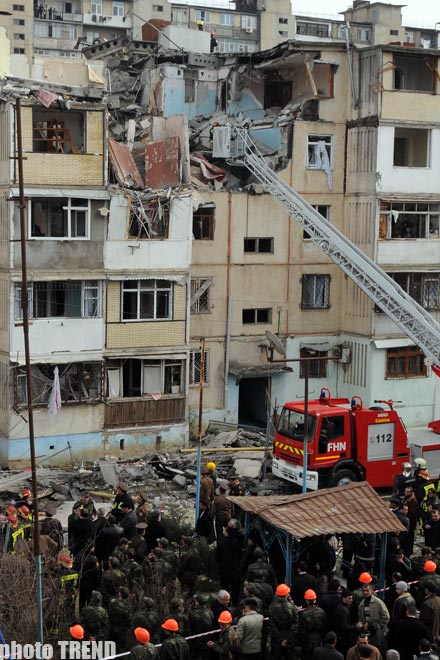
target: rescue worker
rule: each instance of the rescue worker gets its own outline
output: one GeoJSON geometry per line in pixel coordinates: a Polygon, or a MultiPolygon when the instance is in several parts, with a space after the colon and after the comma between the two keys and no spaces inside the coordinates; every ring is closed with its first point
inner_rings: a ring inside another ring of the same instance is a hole
{"type": "Polygon", "coordinates": [[[214,498],[214,488],[213,481],[208,475],[208,469],[205,467],[201,467],[201,473],[200,488],[199,497],[200,501],[204,501],[209,503],[210,507],[212,503],[214,498]]]}
{"type": "Polygon", "coordinates": [[[63,620],[69,622],[73,620],[75,607],[75,601],[79,580],[78,572],[72,566],[72,558],[68,551],[62,551],[58,557],[56,572],[59,588],[60,599],[59,602],[59,609],[60,613],[59,620],[63,620]]]}
{"type": "Polygon", "coordinates": [[[136,499],[137,505],[135,511],[137,518],[137,523],[148,523],[148,503],[147,505],[148,497],[145,492],[142,492],[137,495],[136,499]]]}
{"type": "Polygon", "coordinates": [[[137,643],[130,650],[130,655],[129,660],[152,660],[159,657],[159,651],[150,641],[150,634],[147,629],[140,627],[136,627],[134,630],[134,635],[137,643]]]}
{"type": "Polygon", "coordinates": [[[421,548],[420,554],[410,557],[413,577],[416,581],[425,574],[425,565],[428,560],[432,560],[433,556],[433,550],[429,547],[425,546],[421,548]]]}
{"type": "Polygon", "coordinates": [[[42,520],[40,530],[41,535],[46,535],[56,543],[56,551],[59,552],[63,548],[64,542],[62,523],[56,518],[54,517],[56,513],[56,507],[50,501],[45,508],[45,513],[46,517],[42,520]]]}
{"type": "Polygon", "coordinates": [[[435,494],[436,492],[435,486],[429,475],[428,470],[424,469],[420,469],[418,473],[419,484],[416,489],[415,494],[420,507],[426,511],[427,509],[428,494],[431,490],[435,494]]]}
{"type": "MultiPolygon", "coordinates": [[[[190,635],[197,635],[208,632],[212,629],[213,621],[214,621],[212,612],[209,606],[209,596],[204,594],[198,594],[194,596],[194,603],[189,612],[190,635]]],[[[191,640],[190,644],[191,658],[194,660],[202,660],[204,654],[206,654],[206,640],[202,637],[191,640]]]]}
{"type": "Polygon", "coordinates": [[[15,547],[18,540],[20,539],[24,541],[24,529],[21,528],[16,507],[12,504],[8,504],[5,509],[7,524],[8,522],[6,533],[6,542],[9,552],[15,552],[15,547]]]}
{"type": "Polygon", "coordinates": [[[406,486],[413,486],[415,482],[414,477],[412,473],[411,464],[405,461],[402,465],[402,472],[395,477],[394,486],[394,492],[399,498],[403,497],[406,486]]]}
{"type": "Polygon", "coordinates": [[[78,624],[74,624],[76,625],[71,626],[69,630],[72,639],[82,641],[84,638],[85,633],[84,628],[80,625],[78,624]]]}
{"type": "Polygon", "coordinates": [[[132,498],[127,492],[129,487],[123,482],[119,482],[115,490],[115,496],[113,504],[111,510],[111,512],[115,517],[118,523],[123,518],[124,514],[122,508],[124,504],[130,508],[128,509],[134,509],[134,503],[132,498]]]}
{"type": "Polygon", "coordinates": [[[223,527],[227,526],[228,522],[232,518],[233,508],[233,504],[227,497],[227,489],[225,483],[220,483],[218,493],[214,498],[212,504],[212,513],[215,519],[215,524],[216,538],[221,538],[223,531],[223,527]]]}
{"type": "Polygon", "coordinates": [[[416,491],[421,482],[421,478],[420,478],[419,474],[421,470],[426,470],[427,466],[426,461],[424,458],[416,458],[414,462],[415,467],[414,468],[414,491],[416,491]]]}
{"type": "Polygon", "coordinates": [[[417,604],[420,604],[424,598],[424,588],[428,583],[434,585],[436,593],[440,593],[440,575],[436,574],[437,567],[436,563],[432,560],[427,560],[424,565],[424,572],[423,576],[419,579],[417,598],[417,604]]]}
{"type": "Polygon", "coordinates": [[[191,658],[189,646],[185,638],[179,634],[179,626],[176,620],[172,619],[167,619],[161,624],[161,629],[164,631],[165,637],[160,650],[160,656],[162,660],[190,660],[191,658]]]}
{"type": "Polygon", "coordinates": [[[204,29],[204,22],[202,20],[198,20],[196,23],[197,27],[199,31],[203,31],[204,29]]]}
{"type": "Polygon", "coordinates": [[[209,461],[206,466],[206,467],[208,471],[208,476],[213,482],[214,489],[214,493],[216,492],[217,486],[217,478],[218,478],[216,470],[216,466],[215,462],[211,461],[209,461]]]}
{"type": "Polygon", "coordinates": [[[21,529],[22,527],[24,540],[28,540],[31,536],[32,530],[32,514],[28,506],[22,504],[17,510],[17,515],[19,522],[21,529]]]}
{"type": "Polygon", "coordinates": [[[304,594],[304,600],[307,608],[300,612],[299,621],[299,638],[302,649],[302,656],[304,660],[308,660],[312,655],[314,649],[322,645],[326,631],[326,619],[324,610],[316,605],[317,596],[314,590],[308,589],[304,594]]]}
{"type": "Polygon", "coordinates": [[[297,640],[299,625],[299,616],[297,608],[290,598],[290,587],[283,583],[277,586],[274,600],[269,607],[269,612],[271,647],[271,657],[275,660],[290,659],[294,653],[294,649],[297,644],[297,640]]]}
{"type": "Polygon", "coordinates": [[[102,597],[99,591],[92,591],[90,603],[81,609],[80,620],[85,632],[86,640],[105,641],[107,638],[109,627],[109,618],[107,612],[102,606],[102,597]]]}
{"type": "Polygon", "coordinates": [[[80,506],[80,508],[88,510],[89,514],[90,517],[96,513],[96,510],[94,501],[90,498],[90,494],[88,492],[84,492],[80,497],[80,499],[76,504],[80,506]]]}
{"type": "Polygon", "coordinates": [[[20,491],[20,498],[15,504],[17,509],[23,505],[27,506],[30,510],[31,514],[33,513],[34,507],[32,495],[32,491],[26,487],[20,491]]]}
{"type": "Polygon", "coordinates": [[[218,42],[216,38],[216,34],[215,31],[211,31],[210,36],[210,52],[212,53],[218,45],[218,42]]]}
{"type": "Polygon", "coordinates": [[[224,610],[218,617],[218,622],[221,631],[219,636],[216,641],[210,640],[206,644],[210,650],[214,652],[219,659],[229,658],[229,652],[232,647],[238,645],[238,640],[236,631],[231,627],[232,621],[232,615],[228,610],[224,610]]]}

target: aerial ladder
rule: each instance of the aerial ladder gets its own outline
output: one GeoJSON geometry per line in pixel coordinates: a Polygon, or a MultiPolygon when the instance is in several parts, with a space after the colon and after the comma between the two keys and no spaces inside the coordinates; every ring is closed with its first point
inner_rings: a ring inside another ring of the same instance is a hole
{"type": "Polygon", "coordinates": [[[314,243],[360,287],[364,292],[423,352],[436,373],[440,374],[440,324],[373,261],[366,255],[340,231],[327,220],[279,177],[270,167],[245,129],[228,125],[215,128],[213,138],[213,157],[233,158],[235,162],[244,164],[253,175],[260,181],[264,188],[284,206],[291,217],[301,225],[314,243]]]}

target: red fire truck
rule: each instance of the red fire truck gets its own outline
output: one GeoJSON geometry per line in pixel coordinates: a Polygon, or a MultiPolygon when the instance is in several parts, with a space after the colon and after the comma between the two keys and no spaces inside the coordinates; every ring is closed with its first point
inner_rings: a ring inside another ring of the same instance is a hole
{"type": "MultiPolygon", "coordinates": [[[[322,389],[319,399],[309,400],[307,408],[307,464],[306,481],[308,490],[315,490],[321,487],[342,485],[354,481],[367,480],[374,488],[391,486],[395,477],[401,470],[402,463],[410,460],[410,450],[405,426],[395,410],[379,408],[364,408],[361,398],[355,395],[351,400],[344,398],[332,398],[328,389],[322,389]]],[[[284,403],[273,444],[273,474],[301,486],[303,481],[305,413],[304,401],[284,403]]]]}

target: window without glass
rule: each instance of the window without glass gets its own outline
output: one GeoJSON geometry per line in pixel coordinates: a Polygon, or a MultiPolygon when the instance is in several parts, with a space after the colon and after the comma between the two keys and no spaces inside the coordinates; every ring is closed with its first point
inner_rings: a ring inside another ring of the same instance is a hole
{"type": "Polygon", "coordinates": [[[244,238],[244,253],[273,253],[273,238],[244,238]]]}
{"type": "MultiPolygon", "coordinates": [[[[321,216],[322,216],[327,220],[331,219],[330,218],[330,206],[328,205],[312,205],[313,208],[319,212],[321,216]]],[[[309,233],[305,230],[303,232],[303,240],[309,240],[311,237],[309,233]]]]}
{"type": "Polygon", "coordinates": [[[440,204],[436,203],[406,202],[402,203],[388,202],[382,202],[380,214],[379,237],[385,239],[439,238],[440,224],[440,204]]]}
{"type": "Polygon", "coordinates": [[[423,377],[427,377],[427,368],[425,364],[425,356],[419,348],[415,347],[405,347],[403,348],[393,348],[387,349],[386,360],[386,378],[390,379],[423,377]]]}
{"type": "Polygon", "coordinates": [[[193,212],[193,236],[195,240],[214,240],[215,207],[216,206],[200,206],[197,210],[193,212]]]}
{"type": "Polygon", "coordinates": [[[191,278],[191,302],[190,300],[191,313],[196,314],[207,313],[211,313],[211,298],[212,278],[191,278]]]}
{"type": "MultiPolygon", "coordinates": [[[[202,367],[201,363],[202,351],[200,350],[190,350],[189,373],[189,381],[190,385],[199,384],[201,381],[202,367]]],[[[204,359],[203,372],[204,376],[203,380],[204,384],[209,382],[209,350],[205,350],[204,355],[204,359]]]]}
{"type": "Polygon", "coordinates": [[[260,324],[271,323],[272,319],[272,308],[259,308],[255,309],[242,309],[242,324],[260,324]]]}
{"type": "Polygon", "coordinates": [[[435,73],[436,61],[433,57],[419,57],[411,55],[407,55],[395,54],[393,59],[394,67],[394,89],[401,90],[405,90],[431,92],[435,92],[437,83],[437,77],[435,73]]]}
{"type": "Polygon", "coordinates": [[[106,365],[107,379],[107,398],[138,397],[178,394],[184,392],[183,376],[184,372],[182,360],[173,360],[161,359],[153,360],[138,358],[130,358],[118,360],[108,360],[106,365]]]}
{"type": "Polygon", "coordinates": [[[395,272],[388,275],[407,293],[427,310],[436,310],[440,309],[440,299],[439,295],[440,287],[440,272],[395,272]]]}
{"type": "MultiPolygon", "coordinates": [[[[50,318],[92,318],[101,316],[101,282],[93,280],[83,281],[65,281],[33,282],[28,285],[29,305],[29,311],[30,317],[35,319],[50,318]]],[[[21,285],[17,284],[15,290],[15,318],[18,320],[22,318],[21,299],[21,285]]]]}
{"type": "MultiPolygon", "coordinates": [[[[327,375],[327,360],[309,359],[308,363],[309,377],[314,378],[325,378],[327,375]]],[[[328,356],[328,352],[319,352],[304,348],[300,349],[300,358],[323,358],[328,356]]],[[[300,378],[305,378],[306,374],[306,369],[307,367],[305,362],[300,362],[300,378]]]]}
{"type": "Polygon", "coordinates": [[[315,169],[321,169],[326,160],[331,166],[332,160],[332,135],[308,135],[307,154],[307,167],[315,169]]]}
{"type": "Polygon", "coordinates": [[[170,202],[165,198],[144,199],[144,200],[134,197],[130,200],[130,211],[128,233],[128,238],[145,239],[150,240],[168,238],[169,229],[170,207],[170,202]]]}
{"type": "Polygon", "coordinates": [[[393,162],[394,166],[405,167],[429,167],[430,163],[429,154],[430,131],[426,129],[400,128],[396,127],[394,135],[394,151],[393,162]]]}
{"type": "Polygon", "coordinates": [[[129,280],[122,283],[122,320],[131,321],[168,320],[172,318],[172,282],[164,280],[129,280]]]}
{"type": "Polygon", "coordinates": [[[326,309],[330,307],[329,295],[330,291],[330,275],[322,275],[315,274],[311,275],[304,275],[302,278],[302,290],[301,309],[326,309]]]}
{"type": "Polygon", "coordinates": [[[29,238],[50,239],[89,239],[90,235],[90,200],[75,198],[49,198],[47,199],[35,199],[29,202],[29,227],[28,232],[29,238]]]}
{"type": "Polygon", "coordinates": [[[38,108],[33,108],[33,152],[58,153],[68,154],[75,153],[84,153],[85,145],[85,114],[72,110],[63,113],[55,110],[42,110],[38,108]]]}
{"type": "MultiPolygon", "coordinates": [[[[103,371],[101,362],[85,363],[60,364],[39,364],[31,366],[32,393],[34,406],[47,406],[53,386],[54,372],[55,366],[58,366],[59,372],[61,400],[63,404],[73,403],[82,404],[102,400],[102,385],[103,371]]],[[[26,371],[24,367],[18,367],[15,371],[14,401],[16,406],[27,405],[26,371]]]]}

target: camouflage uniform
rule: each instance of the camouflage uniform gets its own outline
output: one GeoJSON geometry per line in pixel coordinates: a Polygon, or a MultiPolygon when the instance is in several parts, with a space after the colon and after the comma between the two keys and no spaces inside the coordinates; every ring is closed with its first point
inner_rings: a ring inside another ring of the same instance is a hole
{"type": "Polygon", "coordinates": [[[57,553],[62,549],[64,544],[63,531],[61,523],[58,519],[51,517],[47,517],[41,522],[40,533],[41,535],[45,535],[52,539],[57,545],[57,553]]]}
{"type": "MultiPolygon", "coordinates": [[[[237,635],[235,631],[232,627],[229,627],[221,631],[217,641],[209,648],[217,654],[218,658],[229,658],[229,651],[232,646],[238,646],[238,640],[237,635]]],[[[205,653],[206,655],[206,648],[205,653]]]]}
{"type": "Polygon", "coordinates": [[[299,620],[299,637],[302,649],[302,657],[307,660],[313,655],[313,650],[322,645],[326,630],[326,618],[324,610],[315,605],[310,605],[300,613],[299,620]]]}
{"type": "Polygon", "coordinates": [[[246,579],[249,582],[263,582],[268,584],[272,586],[272,587],[276,586],[276,579],[275,572],[271,564],[267,563],[264,559],[258,559],[256,562],[251,564],[248,569],[246,579]]]}
{"type": "Polygon", "coordinates": [[[151,643],[146,643],[144,644],[137,644],[131,648],[130,653],[129,660],[152,660],[160,658],[158,649],[151,643]]]}
{"type": "MultiPolygon", "coordinates": [[[[199,605],[192,607],[189,613],[190,634],[195,635],[212,630],[213,624],[213,614],[209,606],[209,597],[199,595],[196,599],[199,605]]],[[[194,660],[200,660],[206,652],[206,638],[201,637],[190,642],[191,656],[194,660]]]]}
{"type": "Polygon", "coordinates": [[[294,649],[297,645],[297,641],[299,624],[299,616],[298,611],[293,602],[281,597],[275,596],[274,602],[269,607],[269,614],[271,638],[271,657],[275,660],[286,658],[291,658],[294,649]],[[283,641],[287,642],[285,646],[281,645],[283,641]]]}
{"type": "Polygon", "coordinates": [[[117,597],[121,586],[128,586],[127,577],[123,571],[117,568],[111,568],[103,572],[100,585],[100,593],[101,591],[103,605],[107,607],[111,599],[117,597]]]}
{"type": "Polygon", "coordinates": [[[93,639],[97,641],[106,641],[109,627],[109,618],[107,612],[101,605],[101,593],[94,591],[89,605],[84,607],[81,612],[81,625],[84,627],[86,639],[93,639]]]}
{"type": "Polygon", "coordinates": [[[132,629],[132,613],[130,603],[125,599],[114,598],[110,601],[108,609],[110,631],[109,638],[116,643],[118,654],[127,650],[127,642],[128,634],[132,629]]]}
{"type": "Polygon", "coordinates": [[[162,660],[191,660],[190,649],[187,641],[181,635],[177,634],[166,638],[162,644],[160,652],[160,656],[162,660]]]}
{"type": "Polygon", "coordinates": [[[142,607],[136,611],[133,617],[133,628],[139,627],[147,629],[150,634],[152,642],[157,643],[160,641],[160,619],[156,611],[153,609],[154,605],[153,599],[145,596],[142,600],[142,607]]]}
{"type": "Polygon", "coordinates": [[[130,593],[140,592],[143,588],[143,574],[141,566],[133,559],[129,559],[124,563],[122,567],[122,571],[125,575],[130,593]]]}

